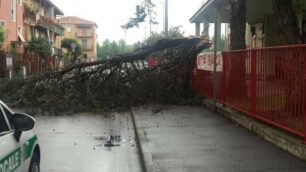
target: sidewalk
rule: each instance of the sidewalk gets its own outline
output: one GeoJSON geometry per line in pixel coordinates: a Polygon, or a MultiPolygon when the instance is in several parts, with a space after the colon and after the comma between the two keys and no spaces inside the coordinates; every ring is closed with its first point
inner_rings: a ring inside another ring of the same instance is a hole
{"type": "Polygon", "coordinates": [[[184,172],[188,171],[195,172],[237,172],[241,171],[254,172],[270,171],[281,172],[306,172],[306,162],[303,161],[265,141],[261,138],[236,124],[221,115],[212,113],[204,108],[198,107],[169,107],[163,108],[161,112],[153,113],[154,107],[149,107],[134,108],[133,111],[144,157],[147,171],[172,172],[184,172]]]}

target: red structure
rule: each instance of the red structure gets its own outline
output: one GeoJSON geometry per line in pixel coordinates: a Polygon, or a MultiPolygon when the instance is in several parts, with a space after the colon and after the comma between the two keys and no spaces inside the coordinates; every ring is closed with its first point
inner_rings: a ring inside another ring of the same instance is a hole
{"type": "Polygon", "coordinates": [[[158,59],[156,58],[149,58],[148,61],[148,68],[153,68],[158,65],[158,59]]]}
{"type": "MultiPolygon", "coordinates": [[[[222,71],[217,72],[217,95],[216,100],[224,105],[235,109],[257,119],[301,137],[306,141],[306,52],[306,45],[299,45],[295,46],[291,46],[256,49],[223,52],[222,57],[223,61],[222,66],[222,71]]],[[[213,79],[212,71],[200,70],[195,66],[192,81],[193,89],[198,92],[205,98],[213,99],[213,79]]]]}

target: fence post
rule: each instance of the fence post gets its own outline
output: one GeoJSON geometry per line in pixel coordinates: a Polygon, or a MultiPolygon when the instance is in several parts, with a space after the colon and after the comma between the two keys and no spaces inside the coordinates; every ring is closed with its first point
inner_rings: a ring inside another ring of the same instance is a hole
{"type": "MultiPolygon", "coordinates": [[[[304,110],[303,116],[304,114],[304,122],[303,120],[304,126],[304,142],[302,143],[306,144],[306,109],[305,105],[302,107],[304,108],[303,112],[304,110]]],[[[303,88],[304,90],[304,95],[302,96],[306,96],[305,91],[306,93],[305,86],[305,81],[303,82],[304,84],[303,88]]],[[[305,104],[306,102],[303,102],[303,104],[305,104]]]]}
{"type": "Polygon", "coordinates": [[[256,99],[257,89],[257,82],[256,84],[257,77],[256,79],[257,75],[257,50],[250,50],[251,60],[251,113],[255,114],[257,113],[256,111],[257,97],[256,99]]]}
{"type": "Polygon", "coordinates": [[[226,96],[226,72],[227,72],[226,69],[226,63],[228,52],[223,52],[222,55],[222,80],[221,79],[222,83],[222,103],[225,108],[226,96]]]}
{"type": "MultiPolygon", "coordinates": [[[[304,75],[305,75],[306,71],[306,70],[305,70],[302,76],[303,76],[302,79],[302,85],[303,93],[305,93],[301,96],[305,97],[303,99],[304,101],[302,102],[303,106],[302,105],[303,109],[303,112],[305,112],[301,114],[305,116],[302,117],[304,117],[303,121],[304,125],[304,142],[302,143],[306,144],[306,104],[305,106],[306,102],[305,100],[306,94],[306,83],[304,75]]],[[[304,52],[303,50],[304,54],[306,50],[305,51],[305,47],[304,48],[304,52]]],[[[305,58],[306,58],[306,57],[305,57],[306,53],[303,58],[305,58]]],[[[305,60],[306,60],[306,59],[303,59],[305,60]]]]}

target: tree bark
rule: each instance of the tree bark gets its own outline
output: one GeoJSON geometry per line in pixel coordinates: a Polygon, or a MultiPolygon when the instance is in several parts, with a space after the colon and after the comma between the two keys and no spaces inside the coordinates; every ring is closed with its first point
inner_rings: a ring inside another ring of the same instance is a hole
{"type": "Polygon", "coordinates": [[[296,14],[292,0],[273,0],[272,2],[277,31],[280,39],[280,44],[285,45],[297,44],[301,43],[301,39],[300,28],[299,29],[297,14],[296,14]]]}
{"type": "Polygon", "coordinates": [[[231,10],[230,27],[231,31],[230,36],[230,42],[231,50],[244,49],[246,48],[245,41],[246,20],[246,0],[231,0],[231,10]]]}
{"type": "MultiPolygon", "coordinates": [[[[241,101],[246,98],[247,94],[246,82],[246,78],[245,73],[246,75],[245,63],[247,54],[244,52],[240,52],[238,53],[233,53],[229,59],[228,57],[229,70],[228,86],[232,90],[228,91],[231,98],[241,101]]],[[[246,49],[245,41],[246,23],[246,0],[231,0],[231,14],[230,25],[231,29],[230,38],[230,44],[231,50],[235,50],[246,49]]]]}

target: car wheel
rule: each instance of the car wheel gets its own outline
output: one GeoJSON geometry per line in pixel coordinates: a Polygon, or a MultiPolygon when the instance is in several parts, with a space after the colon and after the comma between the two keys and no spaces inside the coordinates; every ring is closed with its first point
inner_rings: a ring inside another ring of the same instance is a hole
{"type": "Polygon", "coordinates": [[[34,153],[32,156],[30,164],[29,172],[40,172],[40,169],[39,160],[38,156],[34,153]]]}

